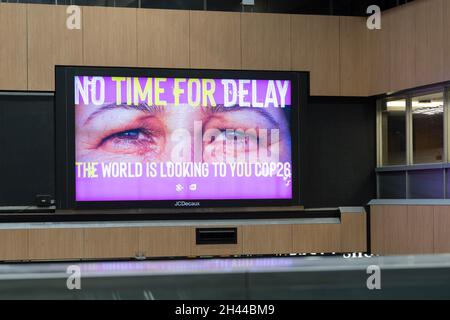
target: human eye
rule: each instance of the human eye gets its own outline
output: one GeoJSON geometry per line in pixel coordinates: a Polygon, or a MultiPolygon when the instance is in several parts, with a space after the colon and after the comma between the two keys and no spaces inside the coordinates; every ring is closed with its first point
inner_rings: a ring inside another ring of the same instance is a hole
{"type": "Polygon", "coordinates": [[[233,129],[217,128],[217,135],[207,142],[217,150],[221,150],[228,157],[232,157],[241,158],[245,154],[252,152],[257,151],[258,147],[258,137],[256,129],[249,129],[245,130],[241,129],[233,129]]]}
{"type": "Polygon", "coordinates": [[[97,148],[112,153],[135,154],[143,155],[143,154],[160,152],[160,138],[158,133],[146,128],[133,128],[112,133],[101,140],[97,148]]]}

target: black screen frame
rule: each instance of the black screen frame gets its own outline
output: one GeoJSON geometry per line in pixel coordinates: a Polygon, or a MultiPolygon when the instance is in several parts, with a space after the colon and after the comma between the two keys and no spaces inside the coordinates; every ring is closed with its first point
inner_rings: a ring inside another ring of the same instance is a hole
{"type": "Polygon", "coordinates": [[[143,77],[233,79],[291,80],[292,96],[290,127],[291,135],[292,181],[293,195],[291,199],[250,199],[228,200],[185,200],[189,202],[200,202],[200,208],[207,208],[209,213],[223,208],[274,207],[286,208],[302,205],[305,170],[304,157],[300,157],[300,150],[306,150],[306,113],[309,94],[309,72],[273,71],[232,70],[186,69],[154,68],[112,67],[61,66],[55,66],[55,127],[56,173],[55,177],[56,193],[56,210],[77,210],[132,209],[175,209],[178,213],[180,208],[175,207],[176,200],[119,201],[76,202],[75,197],[75,133],[74,80],[75,76],[110,76],[143,77]]]}

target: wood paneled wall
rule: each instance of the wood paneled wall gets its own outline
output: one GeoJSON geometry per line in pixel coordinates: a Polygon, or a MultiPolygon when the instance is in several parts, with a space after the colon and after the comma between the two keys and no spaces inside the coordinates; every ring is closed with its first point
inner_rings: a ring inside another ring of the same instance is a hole
{"type": "Polygon", "coordinates": [[[192,11],[190,13],[189,51],[190,57],[190,68],[197,68],[222,69],[241,69],[242,64],[241,59],[241,32],[240,15],[228,12],[214,12],[192,11]]]}
{"type": "Polygon", "coordinates": [[[368,49],[368,53],[367,57],[370,62],[368,68],[368,81],[369,95],[374,94],[379,94],[389,92],[391,88],[390,60],[391,58],[390,50],[391,46],[390,40],[391,26],[391,17],[393,13],[390,10],[383,13],[382,18],[382,30],[372,30],[367,32],[368,36],[367,43],[368,49]]]}
{"type": "Polygon", "coordinates": [[[65,27],[67,16],[65,7],[50,5],[33,6],[33,10],[28,10],[27,14],[28,46],[28,88],[31,90],[54,90],[54,65],[62,64],[73,65],[79,65],[83,63],[83,39],[81,30],[70,30],[65,27]]]}
{"type": "Polygon", "coordinates": [[[241,13],[241,20],[242,59],[242,65],[243,69],[265,70],[291,70],[291,56],[290,43],[291,39],[290,32],[290,15],[276,14],[252,13],[241,13]]]}
{"type": "Polygon", "coordinates": [[[443,48],[444,56],[444,72],[443,76],[446,80],[450,79],[450,30],[450,19],[446,18],[450,16],[450,1],[443,1],[443,10],[442,10],[444,18],[443,27],[444,32],[443,33],[443,42],[444,50],[443,48]]]}
{"type": "Polygon", "coordinates": [[[1,3],[0,8],[0,90],[27,90],[27,6],[20,4],[8,5],[1,3]]]}
{"type": "MultiPolygon", "coordinates": [[[[20,229],[0,229],[0,261],[25,260],[67,260],[90,259],[109,259],[143,257],[225,256],[242,255],[305,253],[314,252],[318,253],[345,252],[367,252],[366,212],[341,212],[341,223],[325,223],[291,224],[279,223],[235,225],[228,226],[237,228],[237,244],[221,244],[196,245],[196,227],[192,225],[182,226],[148,226],[144,227],[134,226],[102,227],[63,227],[20,229]]],[[[214,228],[218,225],[202,225],[201,227],[214,228]]]]}
{"type": "Polygon", "coordinates": [[[137,43],[137,50],[138,66],[143,67],[156,67],[187,68],[190,66],[189,43],[189,37],[190,33],[189,28],[189,12],[178,10],[137,10],[137,30],[138,34],[144,34],[144,36],[139,36],[137,43]]]}
{"type": "MultiPolygon", "coordinates": [[[[82,12],[82,18],[83,24],[82,28],[83,36],[83,64],[93,66],[137,66],[137,9],[123,8],[97,7],[83,7],[82,12]]],[[[140,35],[143,39],[147,36],[144,30],[140,35]]],[[[33,9],[29,5],[29,11],[33,9]]]]}
{"type": "Polygon", "coordinates": [[[340,58],[340,89],[341,87],[340,94],[343,96],[368,96],[368,70],[369,62],[367,58],[367,41],[368,31],[365,19],[357,17],[340,17],[340,50],[339,54],[340,58]]]}
{"type": "Polygon", "coordinates": [[[365,63],[361,50],[366,45],[364,19],[327,16],[312,16],[276,14],[142,9],[96,7],[82,7],[82,30],[67,30],[66,25],[66,6],[40,5],[31,4],[23,5],[1,3],[0,8],[0,38],[2,45],[0,52],[2,71],[0,75],[0,90],[23,90],[54,91],[54,65],[125,66],[226,69],[290,70],[311,71],[311,95],[333,96],[346,95],[367,95],[367,76],[362,73],[365,63]],[[340,34],[343,26],[344,34],[340,34]]]}
{"type": "MultiPolygon", "coordinates": [[[[389,39],[390,57],[389,61],[390,65],[390,77],[391,81],[389,91],[397,91],[402,89],[414,87],[415,85],[415,63],[416,59],[415,48],[415,23],[414,19],[415,13],[414,9],[416,8],[415,4],[410,4],[403,6],[392,9],[392,10],[389,22],[389,39]]],[[[379,43],[378,45],[383,45],[383,43],[379,43]]]]}
{"type": "Polygon", "coordinates": [[[82,229],[62,228],[57,228],[53,229],[33,229],[28,231],[28,255],[30,260],[43,260],[52,259],[56,260],[75,259],[83,256],[83,241],[84,233],[82,229]]]}
{"type": "Polygon", "coordinates": [[[324,16],[302,15],[291,15],[291,46],[292,70],[300,70],[310,71],[310,78],[311,94],[319,96],[327,95],[332,96],[340,96],[340,57],[337,53],[340,49],[340,17],[324,16]]]}
{"type": "Polygon", "coordinates": [[[365,18],[276,14],[117,8],[95,7],[82,7],[82,30],[68,30],[65,26],[66,6],[0,3],[0,90],[54,90],[54,64],[81,65],[129,66],[236,69],[294,70],[311,72],[311,94],[323,96],[364,96],[397,91],[427,84],[450,80],[450,22],[444,18],[450,15],[450,2],[442,0],[418,0],[382,13],[382,30],[367,30],[365,18]]]}
{"type": "Polygon", "coordinates": [[[412,7],[414,8],[415,38],[415,50],[416,54],[415,61],[415,85],[417,86],[440,82],[444,80],[444,49],[443,8],[444,2],[449,2],[442,0],[430,0],[426,1],[420,0],[412,7]]]}
{"type": "Polygon", "coordinates": [[[370,221],[371,219],[371,253],[383,255],[414,254],[450,253],[450,233],[448,232],[450,225],[450,206],[428,205],[373,205],[371,208],[370,221]]]}
{"type": "Polygon", "coordinates": [[[370,62],[369,79],[369,95],[403,90],[416,87],[450,80],[450,24],[446,18],[450,12],[450,2],[443,0],[416,0],[410,3],[389,10],[382,13],[382,30],[368,31],[369,41],[368,61],[370,62]]]}

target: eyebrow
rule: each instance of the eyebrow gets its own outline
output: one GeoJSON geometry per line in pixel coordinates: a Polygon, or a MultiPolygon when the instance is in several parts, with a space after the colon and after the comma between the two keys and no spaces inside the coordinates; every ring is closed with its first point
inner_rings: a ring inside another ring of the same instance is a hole
{"type": "Polygon", "coordinates": [[[164,111],[164,107],[160,106],[149,105],[144,103],[140,103],[142,104],[135,105],[119,104],[120,105],[115,104],[111,104],[105,105],[101,107],[91,114],[89,116],[84,123],[84,125],[85,125],[98,116],[103,113],[112,110],[116,109],[129,110],[135,110],[155,115],[156,114],[161,112],[164,111]]]}
{"type": "Polygon", "coordinates": [[[262,116],[267,120],[274,126],[277,127],[280,125],[278,121],[265,109],[263,108],[245,107],[241,107],[238,105],[230,107],[225,107],[222,105],[218,105],[217,107],[211,108],[206,109],[207,113],[211,115],[223,113],[234,112],[253,112],[258,114],[262,116]]]}
{"type": "MultiPolygon", "coordinates": [[[[85,125],[101,114],[108,111],[117,109],[128,110],[135,110],[147,113],[153,115],[164,112],[165,107],[161,106],[150,105],[143,103],[137,105],[119,104],[109,104],[102,106],[90,115],[83,124],[85,125]]],[[[224,107],[223,105],[219,105],[215,107],[202,108],[207,114],[212,115],[227,113],[232,112],[236,113],[239,112],[254,112],[260,115],[270,122],[274,126],[276,127],[280,125],[278,121],[268,112],[263,108],[253,108],[241,107],[238,105],[230,107],[224,107]]]]}

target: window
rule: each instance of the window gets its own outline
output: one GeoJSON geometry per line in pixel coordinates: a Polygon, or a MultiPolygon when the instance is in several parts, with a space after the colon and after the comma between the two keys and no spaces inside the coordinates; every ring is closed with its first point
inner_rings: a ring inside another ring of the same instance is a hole
{"type": "Polygon", "coordinates": [[[382,165],[406,165],[406,99],[389,101],[383,106],[381,114],[382,146],[382,165]]]}
{"type": "Polygon", "coordinates": [[[412,98],[412,130],[413,152],[413,164],[442,162],[444,153],[444,103],[443,92],[437,93],[412,98]]]}
{"type": "Polygon", "coordinates": [[[450,100],[450,81],[446,85],[419,89],[415,91],[404,91],[398,96],[393,96],[378,100],[377,119],[377,194],[378,198],[409,199],[450,199],[450,116],[449,112],[450,100]]]}

